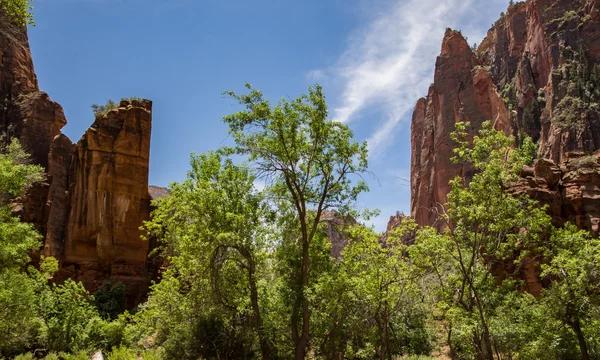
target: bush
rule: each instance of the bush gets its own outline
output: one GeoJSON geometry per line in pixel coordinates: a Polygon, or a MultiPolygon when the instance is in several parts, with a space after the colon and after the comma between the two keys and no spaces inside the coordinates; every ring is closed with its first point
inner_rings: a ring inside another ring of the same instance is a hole
{"type": "Polygon", "coordinates": [[[119,281],[113,283],[109,281],[105,281],[103,285],[96,293],[94,297],[96,307],[102,317],[112,320],[116,319],[121,314],[125,311],[126,305],[126,300],[125,285],[119,281]]]}
{"type": "Polygon", "coordinates": [[[133,350],[126,347],[121,346],[119,347],[114,349],[108,356],[108,360],[137,360],[137,355],[133,350]]]}
{"type": "Polygon", "coordinates": [[[96,118],[100,118],[107,114],[110,111],[118,108],[118,104],[114,101],[111,99],[109,99],[106,104],[102,105],[94,104],[91,105],[93,112],[96,118]]]}

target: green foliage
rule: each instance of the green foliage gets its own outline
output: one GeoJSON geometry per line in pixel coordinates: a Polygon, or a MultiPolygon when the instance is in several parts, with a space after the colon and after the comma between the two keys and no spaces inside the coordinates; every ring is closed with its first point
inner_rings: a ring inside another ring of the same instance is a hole
{"type": "Polygon", "coordinates": [[[141,101],[142,99],[142,98],[134,96],[130,96],[132,97],[127,97],[121,98],[121,101],[130,101],[128,102],[135,101],[141,101]]]}
{"type": "MultiPolygon", "coordinates": [[[[29,260],[29,252],[39,249],[41,237],[30,224],[21,223],[18,218],[13,216],[10,208],[7,204],[10,199],[20,195],[35,181],[41,179],[42,170],[39,166],[27,165],[28,157],[17,142],[13,141],[0,156],[0,192],[2,199],[0,206],[0,355],[20,353],[34,342],[39,332],[40,323],[36,313],[31,311],[36,301],[37,278],[23,271],[24,267],[29,260]]],[[[33,275],[37,272],[31,269],[33,275]]]]}
{"type": "Polygon", "coordinates": [[[501,91],[501,95],[503,100],[509,111],[517,110],[518,103],[517,105],[516,82],[516,78],[510,82],[505,84],[501,91]]]}
{"type": "Polygon", "coordinates": [[[71,351],[75,349],[86,349],[88,338],[88,325],[92,319],[98,315],[91,302],[91,295],[84,289],[82,284],[69,279],[60,285],[54,285],[39,296],[42,317],[44,320],[45,341],[49,350],[60,351],[71,351]]]}
{"type": "Polygon", "coordinates": [[[157,201],[152,221],[145,224],[150,233],[162,236],[174,255],[170,260],[176,270],[165,274],[161,283],[155,286],[148,305],[138,317],[143,319],[147,314],[168,312],[171,318],[162,320],[159,326],[159,341],[163,342],[167,355],[180,358],[215,358],[219,354],[227,354],[235,358],[249,358],[254,352],[255,330],[264,353],[269,351],[268,341],[264,332],[258,288],[258,279],[269,246],[268,227],[272,215],[264,200],[264,196],[254,188],[255,177],[246,165],[237,165],[215,153],[210,152],[202,155],[193,155],[191,161],[192,170],[188,174],[188,179],[180,184],[172,184],[171,195],[157,201]],[[186,294],[182,299],[177,293],[186,294]],[[198,308],[205,310],[197,314],[198,308]],[[178,303],[180,307],[170,308],[178,303]]]}
{"type": "Polygon", "coordinates": [[[596,64],[593,67],[589,62],[586,49],[581,41],[576,52],[569,47],[562,46],[560,50],[563,64],[562,73],[562,79],[558,86],[568,93],[559,103],[556,107],[555,114],[552,119],[552,123],[566,129],[584,130],[589,118],[600,111],[600,65],[596,64]]]}
{"type": "Polygon", "coordinates": [[[18,141],[14,139],[0,154],[0,193],[2,204],[6,204],[7,201],[21,195],[34,183],[42,180],[44,169],[40,166],[29,164],[29,156],[22,148],[18,141]]]}
{"type": "Polygon", "coordinates": [[[451,344],[455,353],[465,357],[479,357],[491,359],[501,343],[495,342],[491,322],[498,308],[512,292],[518,289],[517,283],[506,280],[497,287],[492,268],[487,265],[491,262],[503,263],[511,258],[521,261],[528,253],[528,245],[536,242],[550,225],[550,220],[545,211],[529,198],[513,196],[505,190],[511,182],[516,180],[521,167],[531,159],[534,148],[533,143],[527,139],[519,149],[511,149],[514,140],[495,130],[486,122],[480,132],[469,143],[466,131],[468,124],[458,123],[453,137],[460,145],[455,151],[454,161],[471,164],[477,170],[470,183],[466,185],[460,176],[451,181],[447,217],[448,229],[444,234],[434,235],[429,231],[422,232],[418,237],[416,246],[410,249],[411,257],[419,260],[424,269],[434,273],[438,279],[438,295],[443,305],[441,309],[449,327],[451,344]]]}
{"type": "MultiPolygon", "coordinates": [[[[442,218],[444,229],[420,228],[407,218],[397,228],[383,236],[357,222],[356,198],[368,188],[359,176],[367,170],[367,146],[354,141],[349,127],[327,120],[327,105],[319,85],[296,100],[282,100],[273,106],[250,86],[247,95],[226,92],[245,108],[224,118],[235,145],[192,157],[186,180],[171,185],[171,194],[153,202],[152,220],[144,224],[149,236],[160,239],[166,260],[161,282],[152,285],[148,300],[133,315],[124,311],[124,285],[106,282],[94,298],[75,280],[49,286],[48,281],[59,267],[56,258],[42,258],[38,268],[26,268],[29,252],[40,247],[40,237],[33,228],[12,217],[8,203],[41,177],[41,168],[27,164],[27,156],[14,142],[0,157],[0,291],[0,356],[30,358],[34,348],[49,351],[48,359],[86,359],[99,348],[110,359],[305,359],[428,359],[441,348],[448,348],[452,359],[600,359],[600,240],[570,224],[556,230],[544,208],[531,199],[510,192],[524,164],[531,164],[536,148],[526,133],[538,125],[541,104],[535,99],[525,111],[517,141],[487,123],[471,138],[468,123],[458,123],[452,137],[458,143],[453,160],[474,173],[469,183],[461,177],[454,178],[442,218]],[[532,296],[526,290],[537,273],[546,287],[532,296]],[[332,233],[346,244],[342,250],[332,246],[332,233]],[[230,155],[242,155],[248,162],[236,164],[230,155]],[[263,191],[254,186],[258,180],[267,183],[263,191]]],[[[576,85],[579,78],[590,79],[599,69],[570,64],[568,70],[573,92],[585,89],[568,102],[593,102],[596,86],[576,85]]],[[[515,92],[513,82],[502,91],[511,106],[515,92]]],[[[595,156],[576,159],[586,166],[597,164],[595,156]]],[[[564,51],[563,56],[575,59],[580,52],[564,51]]]]}
{"type": "Polygon", "coordinates": [[[385,246],[379,242],[379,235],[362,226],[355,226],[347,235],[352,240],[343,251],[340,262],[335,263],[334,268],[321,276],[315,286],[314,295],[319,300],[314,310],[319,314],[315,319],[313,327],[318,346],[317,351],[325,358],[361,358],[362,356],[386,358],[392,355],[407,354],[429,354],[432,349],[433,334],[428,323],[428,309],[422,301],[422,294],[412,266],[405,258],[406,246],[400,242],[404,234],[415,228],[414,222],[404,222],[389,239],[385,246]]]}
{"type": "Polygon", "coordinates": [[[100,118],[107,114],[109,111],[117,109],[119,105],[114,101],[112,99],[108,99],[105,105],[93,104],[91,105],[95,118],[100,118]]]}
{"type": "Polygon", "coordinates": [[[247,84],[248,94],[239,95],[229,90],[224,93],[239,102],[245,109],[223,118],[236,145],[226,149],[225,153],[248,156],[258,175],[264,179],[272,196],[285,207],[292,210],[295,216],[296,241],[295,254],[290,253],[296,260],[292,275],[295,279],[290,283],[291,295],[291,328],[289,332],[295,347],[295,357],[299,359],[304,357],[310,341],[310,302],[307,296],[310,280],[310,248],[318,228],[322,212],[330,208],[345,214],[352,212],[357,196],[368,189],[366,183],[359,179],[355,184],[351,179],[352,174],[359,175],[367,170],[367,144],[354,141],[352,131],[345,125],[327,119],[328,112],[322,88],[318,85],[309,89],[309,93],[293,100],[281,99],[273,108],[260,92],[247,84]]]}
{"type": "Polygon", "coordinates": [[[137,360],[137,355],[133,350],[123,346],[113,349],[113,351],[107,356],[108,360],[137,360]]]}
{"type": "Polygon", "coordinates": [[[24,26],[27,24],[31,25],[35,25],[32,12],[34,8],[32,4],[33,0],[0,0],[0,6],[8,16],[16,24],[20,26],[24,26]]]}
{"type": "Polygon", "coordinates": [[[126,305],[126,299],[125,286],[121,281],[114,282],[106,281],[101,288],[96,291],[94,298],[96,307],[102,317],[112,320],[116,319],[121,314],[125,311],[126,305]]]}
{"type": "Polygon", "coordinates": [[[36,232],[32,225],[23,223],[16,217],[12,216],[10,208],[6,205],[11,198],[23,194],[24,190],[34,182],[39,180],[43,171],[41,167],[28,164],[28,155],[14,142],[0,155],[0,191],[3,195],[3,201],[0,207],[0,355],[11,356],[35,347],[61,351],[73,351],[95,345],[90,342],[89,334],[91,321],[100,317],[90,303],[91,297],[80,283],[68,280],[62,285],[48,285],[48,280],[58,269],[57,259],[42,257],[39,266],[39,270],[31,266],[26,269],[26,264],[30,261],[29,253],[39,249],[41,236],[36,232]]]}
{"type": "Polygon", "coordinates": [[[15,357],[14,360],[34,360],[34,355],[31,353],[25,353],[27,354],[22,354],[15,357]]]}
{"type": "Polygon", "coordinates": [[[454,138],[459,142],[455,160],[472,165],[476,171],[471,182],[466,185],[459,176],[451,182],[452,188],[447,206],[447,228],[442,234],[432,229],[421,230],[409,252],[416,265],[435,280],[429,290],[447,327],[449,345],[453,358],[464,359],[474,358],[491,359],[499,357],[526,359],[550,359],[593,358],[597,357],[598,341],[591,334],[595,334],[598,321],[598,278],[600,271],[597,261],[600,242],[569,224],[563,229],[554,229],[544,208],[537,206],[535,201],[523,196],[516,196],[506,190],[518,177],[519,170],[531,157],[534,147],[530,139],[525,138],[521,147],[512,149],[513,139],[506,137],[487,122],[471,142],[467,138],[467,124],[457,124],[454,138]],[[537,298],[522,292],[525,285],[519,279],[523,277],[518,268],[543,263],[543,276],[553,284],[537,298]]]}
{"type": "Polygon", "coordinates": [[[593,167],[597,164],[598,158],[594,155],[585,155],[587,156],[583,156],[569,159],[568,161],[569,165],[573,166],[577,168],[588,167],[593,167]]]}

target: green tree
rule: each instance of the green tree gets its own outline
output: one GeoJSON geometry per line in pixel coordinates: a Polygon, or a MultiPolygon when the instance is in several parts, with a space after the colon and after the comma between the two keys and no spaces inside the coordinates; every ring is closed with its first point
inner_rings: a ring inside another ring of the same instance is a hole
{"type": "Polygon", "coordinates": [[[299,269],[294,288],[295,296],[291,317],[291,331],[296,359],[304,359],[310,339],[310,304],[306,293],[310,283],[310,245],[317,231],[321,215],[324,210],[336,208],[342,212],[348,212],[359,193],[368,190],[363,180],[353,184],[349,175],[364,173],[367,168],[367,145],[354,141],[352,132],[347,126],[327,119],[328,112],[322,88],[318,85],[309,89],[309,93],[293,100],[281,99],[273,108],[263,96],[262,92],[247,85],[249,93],[240,95],[228,90],[225,94],[238,101],[246,109],[224,117],[224,122],[228,125],[235,144],[228,152],[246,156],[255,167],[258,175],[268,183],[275,198],[290,203],[295,213],[295,220],[299,235],[298,241],[300,250],[298,265],[299,269]]]}
{"type": "Polygon", "coordinates": [[[43,171],[41,167],[28,164],[28,157],[17,141],[13,141],[0,155],[0,194],[1,198],[0,207],[0,354],[13,354],[25,348],[33,343],[37,336],[37,330],[40,324],[36,313],[31,309],[35,308],[36,292],[36,280],[23,271],[29,259],[29,253],[41,247],[41,237],[31,224],[22,223],[17,217],[13,216],[9,204],[11,200],[23,194],[30,185],[42,178],[43,171]]]}
{"type": "Polygon", "coordinates": [[[33,10],[32,0],[0,0],[0,5],[2,9],[17,25],[21,26],[25,26],[26,24],[35,25],[33,18],[32,10],[33,10]]]}
{"type": "Polygon", "coordinates": [[[209,152],[198,156],[194,155],[191,162],[192,169],[188,174],[188,179],[180,184],[173,184],[171,194],[157,203],[158,207],[153,213],[153,220],[146,225],[151,233],[158,234],[168,239],[175,255],[171,260],[177,270],[180,281],[204,277],[209,284],[215,302],[225,311],[230,310],[236,313],[244,313],[249,310],[253,319],[253,327],[257,333],[263,360],[270,357],[271,347],[264,329],[258,290],[259,268],[264,259],[269,240],[267,229],[268,219],[270,212],[263,199],[263,195],[254,188],[254,177],[245,165],[235,165],[230,159],[223,159],[215,153],[209,152]]]}
{"type": "Polygon", "coordinates": [[[419,273],[414,271],[406,256],[406,245],[401,242],[405,234],[415,228],[415,222],[405,221],[383,244],[379,239],[379,234],[361,225],[354,226],[345,235],[349,238],[349,243],[336,263],[333,270],[319,277],[315,290],[316,301],[313,331],[319,345],[319,353],[328,359],[369,358],[389,359],[394,356],[412,354],[429,354],[431,350],[432,337],[427,327],[427,311],[419,285],[420,280],[419,273]]]}
{"type": "Polygon", "coordinates": [[[426,269],[433,267],[442,293],[440,297],[444,304],[442,308],[450,327],[449,340],[454,351],[472,352],[474,357],[492,360],[495,353],[489,322],[506,296],[519,288],[519,283],[511,280],[516,274],[502,268],[501,264],[515,260],[519,263],[526,260],[532,247],[541,240],[546,231],[551,228],[550,219],[543,208],[535,201],[525,196],[515,196],[507,190],[517,178],[521,167],[531,160],[534,147],[530,139],[526,139],[520,148],[513,149],[514,139],[492,128],[490,122],[486,122],[471,142],[467,140],[467,123],[458,123],[453,137],[460,145],[455,149],[456,161],[473,166],[476,173],[468,184],[460,176],[452,180],[445,218],[448,226],[443,234],[436,234],[430,230],[421,233],[415,247],[410,249],[412,258],[419,260],[426,269]],[[509,279],[497,284],[497,277],[509,279]],[[464,348],[469,342],[473,348],[464,348]]]}
{"type": "Polygon", "coordinates": [[[63,284],[58,285],[46,286],[38,292],[40,314],[44,322],[43,330],[44,330],[43,342],[48,349],[56,351],[66,351],[83,350],[94,344],[88,343],[89,325],[95,323],[91,320],[99,318],[99,314],[93,305],[93,298],[80,282],[76,282],[68,278],[63,284]]]}
{"type": "Polygon", "coordinates": [[[126,286],[120,281],[115,282],[105,281],[102,287],[97,290],[94,297],[96,307],[98,310],[101,316],[113,320],[125,311],[126,307],[126,286]]]}
{"type": "Polygon", "coordinates": [[[600,240],[591,237],[587,231],[577,229],[575,225],[567,224],[564,228],[555,230],[549,246],[545,248],[545,257],[550,260],[543,265],[544,270],[542,275],[553,280],[549,288],[544,293],[548,306],[549,313],[571,329],[576,336],[582,360],[588,360],[600,356],[600,342],[597,337],[597,327],[600,320],[600,265],[598,261],[600,257],[600,240]],[[594,335],[586,334],[586,330],[590,331],[594,335]]]}

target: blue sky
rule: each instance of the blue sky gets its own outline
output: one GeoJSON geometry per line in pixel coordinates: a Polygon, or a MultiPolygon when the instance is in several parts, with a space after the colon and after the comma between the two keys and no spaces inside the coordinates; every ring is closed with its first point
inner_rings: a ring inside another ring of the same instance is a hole
{"type": "Polygon", "coordinates": [[[35,0],[36,27],[30,28],[30,44],[41,89],[63,106],[69,124],[62,131],[76,143],[93,121],[90,105],[130,96],[153,99],[153,133],[151,143],[150,184],[161,186],[184,179],[188,168],[189,154],[217,148],[228,138],[220,117],[237,110],[232,101],[220,95],[223,90],[242,90],[246,82],[263,91],[268,98],[297,97],[314,83],[322,83],[328,99],[331,118],[349,124],[358,140],[368,140],[370,145],[370,170],[378,177],[369,181],[371,192],[361,197],[359,207],[380,208],[381,216],[373,221],[379,231],[384,229],[389,216],[400,210],[409,214],[410,122],[413,107],[418,98],[426,95],[445,28],[460,29],[470,42],[480,42],[491,25],[507,7],[508,0],[215,0],[35,0]]]}

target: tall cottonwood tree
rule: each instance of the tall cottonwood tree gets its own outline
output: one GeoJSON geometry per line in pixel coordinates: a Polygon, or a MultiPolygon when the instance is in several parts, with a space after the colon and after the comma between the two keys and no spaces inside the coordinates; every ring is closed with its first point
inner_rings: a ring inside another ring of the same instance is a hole
{"type": "Polygon", "coordinates": [[[354,141],[352,132],[346,125],[327,119],[328,112],[323,91],[320,85],[309,88],[309,93],[292,100],[281,99],[274,107],[263,96],[262,92],[247,85],[249,93],[240,95],[228,90],[225,94],[238,101],[245,109],[223,118],[235,142],[235,146],[228,148],[227,152],[247,156],[256,169],[258,176],[264,179],[277,199],[290,203],[295,213],[299,236],[299,270],[294,289],[295,297],[291,317],[291,336],[294,346],[296,359],[304,359],[310,339],[310,304],[306,293],[310,283],[309,254],[310,244],[315,236],[323,210],[334,209],[343,212],[349,210],[359,194],[368,189],[366,183],[360,179],[354,184],[350,175],[364,173],[367,169],[367,144],[354,141]]]}

